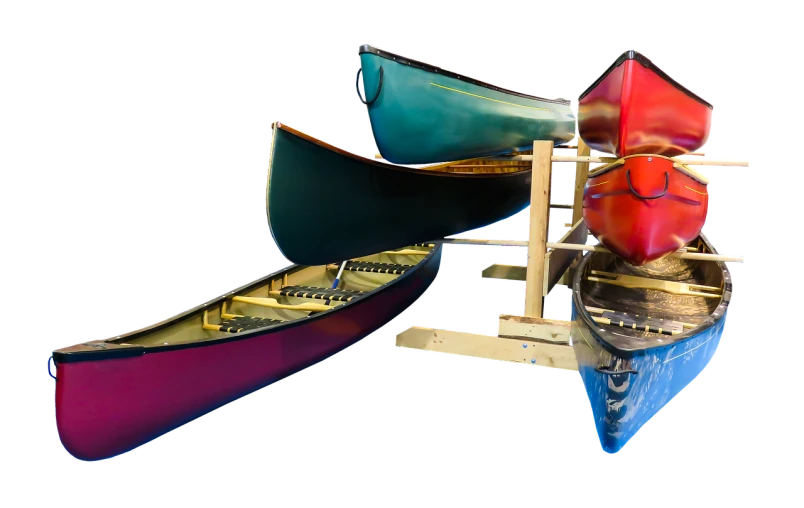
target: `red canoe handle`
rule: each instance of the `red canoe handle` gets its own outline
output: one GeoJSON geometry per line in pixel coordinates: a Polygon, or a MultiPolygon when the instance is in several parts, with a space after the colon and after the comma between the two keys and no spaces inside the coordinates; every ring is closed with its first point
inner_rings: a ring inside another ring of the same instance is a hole
{"type": "Polygon", "coordinates": [[[638,193],[634,188],[631,181],[630,176],[630,168],[626,172],[627,182],[630,190],[633,194],[639,198],[648,200],[653,199],[657,199],[663,197],[667,192],[669,185],[669,177],[668,172],[665,171],[664,175],[665,177],[665,183],[664,190],[660,194],[653,196],[644,196],[638,193]]]}

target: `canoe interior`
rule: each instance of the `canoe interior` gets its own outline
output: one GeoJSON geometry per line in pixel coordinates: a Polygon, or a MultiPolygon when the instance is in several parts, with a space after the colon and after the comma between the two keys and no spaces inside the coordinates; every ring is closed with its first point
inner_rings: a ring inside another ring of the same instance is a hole
{"type": "MultiPolygon", "coordinates": [[[[666,257],[640,267],[633,266],[614,254],[594,252],[583,266],[580,281],[580,298],[585,307],[607,309],[643,319],[675,321],[697,325],[681,334],[670,336],[651,331],[610,325],[597,325],[608,333],[602,334],[607,343],[617,348],[632,350],[671,344],[701,332],[704,327],[712,323],[712,317],[724,297],[712,298],[698,296],[678,295],[650,289],[630,288],[587,280],[593,270],[721,288],[721,295],[725,293],[727,281],[722,263],[666,257]]],[[[689,245],[698,252],[711,253],[712,249],[699,237],[689,245]]]]}
{"type": "MultiPolygon", "coordinates": [[[[325,300],[290,296],[270,295],[270,291],[280,289],[284,286],[305,286],[325,289],[331,287],[338,270],[331,266],[294,266],[244,290],[236,292],[200,308],[183,318],[165,327],[159,327],[153,332],[141,334],[136,332],[132,336],[106,341],[112,343],[150,347],[200,342],[232,337],[239,334],[222,331],[203,329],[204,310],[206,309],[208,324],[215,325],[221,323],[221,304],[225,301],[228,314],[270,319],[282,321],[271,326],[280,326],[287,322],[304,319],[311,315],[319,314],[306,311],[268,308],[246,303],[231,301],[234,296],[273,298],[281,304],[298,305],[307,303],[326,304],[325,300]]],[[[401,274],[376,273],[353,271],[343,271],[338,289],[369,293],[398,278],[401,274]]],[[[406,255],[381,253],[362,257],[352,260],[386,264],[415,266],[424,259],[425,255],[406,255]]],[[[399,250],[411,250],[428,253],[432,250],[433,245],[423,246],[409,246],[399,250]]],[[[348,302],[333,301],[328,304],[334,310],[348,302]]]]}

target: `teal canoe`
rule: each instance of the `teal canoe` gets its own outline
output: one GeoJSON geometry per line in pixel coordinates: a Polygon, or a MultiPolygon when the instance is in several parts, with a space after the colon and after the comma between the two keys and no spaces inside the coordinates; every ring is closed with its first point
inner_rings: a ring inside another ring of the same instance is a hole
{"type": "Polygon", "coordinates": [[[438,239],[499,221],[525,208],[530,202],[531,162],[472,160],[414,168],[389,164],[353,155],[277,122],[274,126],[267,190],[267,211],[269,227],[277,245],[286,258],[295,263],[310,265],[336,263],[366,255],[438,239]]]}
{"type": "Polygon", "coordinates": [[[386,160],[399,164],[423,164],[497,155],[532,148],[533,140],[552,140],[557,144],[569,141],[575,136],[575,117],[570,108],[570,101],[562,99],[550,100],[511,91],[378,49],[368,45],[360,46],[361,67],[357,77],[358,97],[360,93],[359,80],[362,73],[366,97],[361,99],[367,106],[375,140],[381,154],[386,160]]]}

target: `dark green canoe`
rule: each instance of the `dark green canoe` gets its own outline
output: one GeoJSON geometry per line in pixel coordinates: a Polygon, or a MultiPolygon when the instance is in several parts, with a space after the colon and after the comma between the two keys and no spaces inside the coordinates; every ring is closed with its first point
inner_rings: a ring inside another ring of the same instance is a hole
{"type": "Polygon", "coordinates": [[[360,95],[359,79],[362,72],[369,115],[375,140],[382,156],[389,161],[400,164],[422,164],[494,155],[530,148],[534,140],[551,140],[557,143],[569,141],[575,134],[575,119],[568,100],[560,99],[550,100],[514,92],[365,45],[360,47],[361,69],[358,73],[358,95],[360,95]]]}
{"type": "Polygon", "coordinates": [[[267,193],[268,222],[274,239],[282,253],[292,262],[307,265],[327,264],[439,238],[490,224],[520,211],[530,203],[531,163],[482,161],[466,161],[417,169],[392,165],[352,155],[276,122],[274,127],[267,193]]]}

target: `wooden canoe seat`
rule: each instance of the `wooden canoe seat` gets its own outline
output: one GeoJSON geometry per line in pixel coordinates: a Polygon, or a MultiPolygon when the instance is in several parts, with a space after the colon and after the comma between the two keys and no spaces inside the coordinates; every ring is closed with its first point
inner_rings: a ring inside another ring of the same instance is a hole
{"type": "Polygon", "coordinates": [[[602,324],[627,328],[668,335],[675,335],[683,333],[686,329],[695,327],[696,325],[690,323],[658,318],[654,318],[610,310],[591,307],[586,307],[595,322],[602,324]]]}
{"type": "Polygon", "coordinates": [[[274,324],[280,323],[283,321],[274,319],[249,316],[238,316],[232,318],[223,320],[219,325],[209,325],[212,326],[218,326],[219,331],[234,333],[251,330],[268,326],[274,324]]]}
{"type": "MultiPolygon", "coordinates": [[[[410,268],[415,265],[376,262],[358,261],[348,261],[345,267],[345,271],[377,273],[400,275],[410,268]]],[[[339,266],[335,264],[331,265],[328,265],[328,268],[337,270],[339,266]]]]}
{"type": "Polygon", "coordinates": [[[221,316],[222,320],[220,324],[210,324],[208,320],[208,310],[203,313],[203,323],[202,327],[207,330],[235,333],[266,327],[275,324],[282,323],[282,320],[249,316],[230,314],[226,312],[226,303],[224,302],[221,308],[221,316]]]}
{"type": "Polygon", "coordinates": [[[278,290],[273,290],[268,293],[272,296],[288,296],[324,300],[340,301],[347,302],[356,297],[362,296],[363,292],[351,290],[323,288],[319,287],[298,285],[286,286],[278,290]]]}

